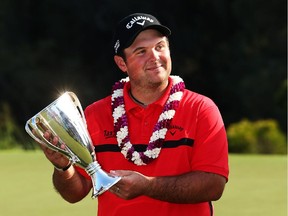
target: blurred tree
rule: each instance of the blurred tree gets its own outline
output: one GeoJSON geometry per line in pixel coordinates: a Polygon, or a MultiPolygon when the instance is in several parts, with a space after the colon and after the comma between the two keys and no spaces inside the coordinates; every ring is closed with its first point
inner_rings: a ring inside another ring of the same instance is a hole
{"type": "Polygon", "coordinates": [[[18,125],[16,123],[14,117],[11,112],[10,109],[9,105],[6,103],[1,103],[0,106],[0,150],[5,149],[13,149],[17,148],[30,149],[35,149],[37,145],[35,142],[33,142],[24,136],[18,125]]]}

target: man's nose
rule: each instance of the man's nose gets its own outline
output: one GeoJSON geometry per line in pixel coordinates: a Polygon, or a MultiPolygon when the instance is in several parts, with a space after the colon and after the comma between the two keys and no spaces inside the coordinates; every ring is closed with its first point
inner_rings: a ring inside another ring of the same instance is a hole
{"type": "Polygon", "coordinates": [[[159,59],[159,52],[154,49],[151,49],[149,55],[149,59],[150,61],[154,61],[159,59]]]}

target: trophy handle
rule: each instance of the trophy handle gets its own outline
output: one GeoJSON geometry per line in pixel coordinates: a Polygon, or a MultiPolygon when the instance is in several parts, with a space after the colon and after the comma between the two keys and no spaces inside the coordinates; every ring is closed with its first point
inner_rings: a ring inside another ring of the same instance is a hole
{"type": "Polygon", "coordinates": [[[85,126],[86,124],[87,126],[85,116],[83,109],[79,100],[75,93],[71,92],[67,92],[68,96],[69,95],[78,111],[85,126]]]}
{"type": "MultiPolygon", "coordinates": [[[[39,129],[39,127],[37,124],[37,118],[33,117],[29,123],[27,120],[25,127],[26,132],[35,140],[42,145],[51,149],[52,150],[59,152],[60,152],[66,156],[72,163],[75,163],[77,161],[73,158],[71,161],[71,157],[68,152],[54,145],[44,138],[44,129],[42,124],[42,128],[39,129]],[[43,137],[43,139],[39,138],[42,137],[43,137]]],[[[67,148],[66,150],[68,150],[67,148]]]]}
{"type": "Polygon", "coordinates": [[[35,117],[33,117],[30,122],[26,122],[25,129],[28,134],[35,140],[39,143],[55,151],[59,151],[58,148],[46,140],[43,135],[45,134],[41,131],[45,130],[42,127],[41,130],[38,130],[39,128],[36,121],[37,121],[35,117]],[[42,137],[43,137],[43,139],[39,138],[42,137]]]}
{"type": "Polygon", "coordinates": [[[39,138],[37,137],[41,135],[40,134],[39,135],[38,130],[34,130],[34,134],[32,131],[33,129],[30,125],[31,124],[33,124],[34,128],[35,126],[33,122],[33,121],[32,119],[29,125],[28,120],[27,123],[26,121],[25,128],[26,132],[35,140],[39,143],[45,146],[46,146],[46,143],[39,138]],[[36,133],[37,135],[37,136],[35,135],[36,133]]]}

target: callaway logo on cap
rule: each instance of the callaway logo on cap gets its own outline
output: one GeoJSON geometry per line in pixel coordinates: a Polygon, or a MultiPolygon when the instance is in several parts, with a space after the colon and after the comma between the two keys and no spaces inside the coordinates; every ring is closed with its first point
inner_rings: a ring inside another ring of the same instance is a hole
{"type": "Polygon", "coordinates": [[[113,46],[114,54],[117,55],[121,54],[125,48],[129,47],[133,42],[137,36],[140,32],[146,29],[155,29],[162,33],[164,36],[168,36],[172,33],[168,27],[161,25],[159,21],[153,16],[149,14],[139,13],[134,13],[124,18],[118,23],[115,34],[114,35],[113,42],[113,46]]]}

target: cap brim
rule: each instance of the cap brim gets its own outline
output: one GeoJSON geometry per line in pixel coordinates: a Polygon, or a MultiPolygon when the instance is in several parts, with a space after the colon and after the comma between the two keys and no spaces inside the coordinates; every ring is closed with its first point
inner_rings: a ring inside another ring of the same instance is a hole
{"type": "Polygon", "coordinates": [[[134,41],[137,36],[143,31],[149,29],[154,29],[158,31],[164,36],[169,36],[171,35],[171,31],[168,27],[161,25],[150,25],[146,27],[141,29],[135,33],[131,39],[127,42],[123,48],[123,50],[131,45],[134,41]]]}

